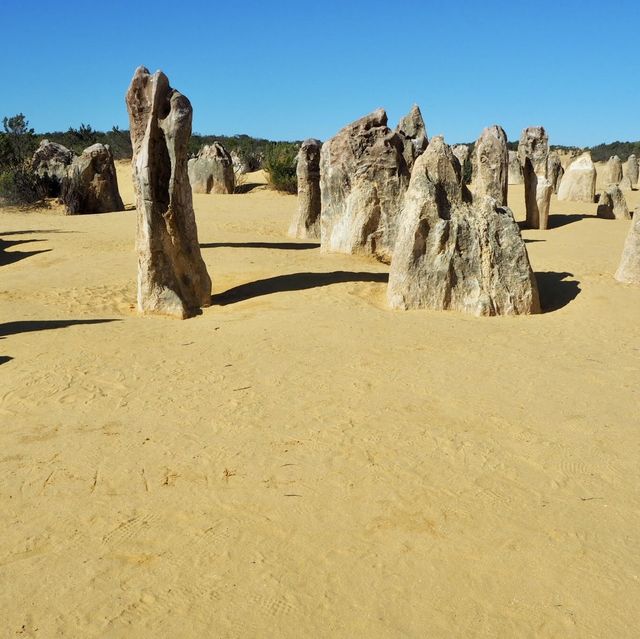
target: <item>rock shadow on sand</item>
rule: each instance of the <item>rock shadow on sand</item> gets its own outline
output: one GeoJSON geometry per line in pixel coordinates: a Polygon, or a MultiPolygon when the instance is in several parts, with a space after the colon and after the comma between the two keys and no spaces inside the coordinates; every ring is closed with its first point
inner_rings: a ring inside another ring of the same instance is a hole
{"type": "Polygon", "coordinates": [[[305,250],[316,249],[320,247],[320,243],[271,242],[218,242],[214,243],[206,243],[200,244],[200,248],[204,249],[211,248],[238,248],[261,249],[286,250],[305,250]]]}
{"type": "Polygon", "coordinates": [[[118,319],[89,319],[87,320],[47,320],[17,321],[4,323],[0,324],[0,339],[13,335],[30,332],[63,328],[78,325],[91,325],[122,321],[118,319]]]}
{"type": "Polygon", "coordinates": [[[567,305],[576,298],[581,291],[580,284],[577,280],[567,280],[567,278],[572,278],[574,274],[567,272],[548,272],[535,272],[539,291],[541,307],[543,313],[547,313],[559,310],[567,305]]]}
{"type": "Polygon", "coordinates": [[[212,296],[212,304],[223,306],[274,293],[304,290],[336,284],[351,282],[373,282],[388,283],[388,273],[337,271],[331,272],[303,272],[277,276],[251,282],[237,286],[222,293],[212,296]]]}
{"type": "Polygon", "coordinates": [[[8,248],[28,243],[46,241],[42,239],[8,240],[0,239],[0,266],[5,266],[35,255],[51,251],[51,249],[47,249],[27,251],[7,251],[8,248]]]}
{"type": "MultiPolygon", "coordinates": [[[[548,229],[553,229],[562,227],[574,223],[578,222],[584,219],[598,219],[596,215],[580,214],[550,214],[548,220],[548,229]]],[[[518,224],[521,230],[539,230],[530,228],[525,221],[519,221],[518,224]]],[[[533,240],[525,240],[525,242],[531,241],[533,240]]]]}

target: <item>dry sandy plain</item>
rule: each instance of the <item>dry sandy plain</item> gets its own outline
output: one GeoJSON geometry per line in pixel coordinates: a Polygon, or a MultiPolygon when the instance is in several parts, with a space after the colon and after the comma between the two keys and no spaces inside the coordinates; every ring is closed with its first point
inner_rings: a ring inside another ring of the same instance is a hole
{"type": "MultiPolygon", "coordinates": [[[[296,200],[258,187],[241,196],[194,196],[203,254],[214,280],[214,305],[188,322],[135,316],[135,212],[66,217],[56,212],[0,212],[0,504],[0,637],[104,638],[405,637],[638,637],[640,610],[640,290],[613,281],[629,222],[595,219],[595,205],[552,202],[552,230],[523,232],[547,311],[541,316],[481,319],[453,313],[388,311],[384,304],[387,266],[365,258],[321,254],[316,244],[292,242],[285,234],[296,200]]],[[[118,166],[123,199],[134,203],[127,163],[118,166]]],[[[523,219],[522,186],[509,192],[518,219],[523,219]]],[[[630,195],[632,206],[640,205],[640,191],[630,195]]]]}

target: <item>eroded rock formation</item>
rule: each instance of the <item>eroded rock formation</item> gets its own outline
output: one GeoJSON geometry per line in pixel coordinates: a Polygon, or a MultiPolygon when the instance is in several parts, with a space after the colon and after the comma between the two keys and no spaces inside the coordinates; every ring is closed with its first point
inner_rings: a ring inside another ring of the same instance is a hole
{"type": "Polygon", "coordinates": [[[563,201],[576,201],[593,203],[595,198],[596,179],[597,175],[595,166],[591,158],[590,152],[587,151],[571,163],[562,178],[558,192],[558,200],[563,201]]]}
{"type": "Polygon", "coordinates": [[[556,152],[551,152],[548,157],[547,166],[547,177],[552,186],[553,192],[557,194],[558,192],[561,180],[564,174],[564,170],[559,156],[556,152]]]}
{"type": "MultiPolygon", "coordinates": [[[[397,240],[391,265],[387,295],[389,306],[398,309],[412,309],[457,310],[478,315],[524,314],[540,312],[537,286],[518,225],[509,209],[498,205],[495,199],[480,192],[469,203],[458,179],[458,163],[447,145],[439,138],[432,138],[428,148],[416,161],[402,211],[397,240]]],[[[489,183],[500,182],[496,176],[489,183]]]]}
{"type": "Polygon", "coordinates": [[[52,197],[56,197],[60,195],[62,183],[67,174],[67,170],[73,161],[74,155],[70,150],[60,144],[51,142],[45,139],[41,141],[32,158],[31,163],[32,168],[38,176],[45,178],[47,190],[47,196],[52,197]]]}
{"type": "Polygon", "coordinates": [[[631,218],[624,194],[618,185],[610,184],[603,193],[600,194],[597,210],[597,216],[608,219],[631,219],[631,218]]]}
{"type": "Polygon", "coordinates": [[[610,157],[607,163],[607,169],[609,176],[609,184],[619,184],[622,179],[623,175],[623,167],[621,159],[616,155],[610,157]]]}
{"type": "Polygon", "coordinates": [[[523,184],[524,180],[522,170],[522,168],[518,154],[516,151],[508,151],[509,159],[509,165],[508,180],[510,185],[516,185],[523,184]]]}
{"type": "Polygon", "coordinates": [[[194,193],[202,193],[233,194],[235,189],[235,179],[233,158],[219,142],[215,141],[210,145],[205,145],[196,156],[188,161],[188,168],[189,180],[194,193]]]}
{"type": "Polygon", "coordinates": [[[522,166],[525,189],[526,223],[531,228],[539,228],[541,217],[538,206],[539,197],[537,193],[537,186],[540,178],[547,178],[547,164],[549,151],[547,134],[544,127],[528,127],[522,131],[518,148],[518,154],[522,166]]]}
{"type": "Polygon", "coordinates": [[[79,214],[100,213],[125,210],[119,192],[113,155],[109,146],[97,143],[84,150],[81,155],[76,157],[68,167],[61,185],[61,198],[68,214],[79,214]]]}
{"type": "Polygon", "coordinates": [[[451,145],[451,149],[454,155],[458,159],[460,166],[461,177],[464,182],[465,171],[465,167],[468,161],[470,161],[470,149],[468,145],[464,144],[451,145]]]}
{"type": "Polygon", "coordinates": [[[615,274],[615,278],[619,281],[625,283],[640,284],[640,209],[635,211],[629,232],[626,239],[620,264],[615,274]]]}
{"type": "Polygon", "coordinates": [[[290,237],[302,239],[318,239],[320,235],[321,196],[320,189],[320,156],[322,143],[315,139],[308,139],[302,143],[298,154],[297,167],[298,196],[297,205],[297,211],[290,225],[289,232],[290,237]]]}
{"type": "Polygon", "coordinates": [[[475,191],[477,195],[482,196],[487,195],[493,198],[499,206],[507,206],[509,162],[506,132],[500,127],[496,125],[485,128],[475,144],[476,166],[475,185],[475,191]]]}
{"type": "Polygon", "coordinates": [[[639,173],[639,164],[637,159],[635,155],[631,154],[628,158],[626,165],[626,177],[628,177],[631,188],[635,189],[638,185],[639,173]]]}
{"type": "Polygon", "coordinates": [[[133,153],[132,165],[137,204],[138,308],[142,313],[163,314],[184,318],[196,313],[198,309],[211,304],[211,281],[200,252],[187,168],[188,144],[191,133],[192,109],[189,99],[170,87],[167,76],[160,71],[152,75],[142,66],[136,70],[126,96],[133,153]]]}
{"type": "Polygon", "coordinates": [[[428,140],[426,128],[420,109],[417,104],[414,104],[409,113],[400,120],[396,130],[403,143],[403,154],[408,167],[410,171],[416,158],[427,148],[428,140]]]}
{"type": "Polygon", "coordinates": [[[384,261],[390,261],[396,237],[398,216],[409,180],[410,172],[403,154],[405,145],[400,135],[387,127],[387,115],[382,108],[343,128],[338,134],[323,144],[321,153],[320,172],[322,210],[321,221],[321,246],[323,251],[371,254],[384,261]]]}

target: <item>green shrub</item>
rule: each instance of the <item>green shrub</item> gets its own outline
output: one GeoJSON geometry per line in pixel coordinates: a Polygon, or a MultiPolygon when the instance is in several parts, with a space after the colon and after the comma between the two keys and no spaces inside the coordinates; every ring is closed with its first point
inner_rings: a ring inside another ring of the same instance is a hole
{"type": "Polygon", "coordinates": [[[266,148],[263,167],[266,173],[269,186],[275,190],[293,194],[297,193],[296,161],[298,149],[298,144],[282,142],[280,143],[273,143],[266,148]]]}
{"type": "Polygon", "coordinates": [[[43,203],[47,187],[44,180],[33,172],[26,164],[16,166],[3,168],[0,172],[0,200],[4,203],[10,205],[28,205],[36,203],[43,203]]]}

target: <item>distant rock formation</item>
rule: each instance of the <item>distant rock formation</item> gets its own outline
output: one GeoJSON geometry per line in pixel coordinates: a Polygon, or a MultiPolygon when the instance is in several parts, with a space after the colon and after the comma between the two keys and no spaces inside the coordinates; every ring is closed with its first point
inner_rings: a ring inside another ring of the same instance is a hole
{"type": "Polygon", "coordinates": [[[547,166],[547,177],[552,186],[553,192],[557,194],[558,192],[561,180],[564,174],[564,170],[559,155],[555,152],[551,152],[548,157],[547,166]]]}
{"type": "Polygon", "coordinates": [[[205,145],[196,156],[188,161],[188,168],[189,180],[194,193],[202,193],[233,194],[235,189],[235,179],[233,158],[219,142],[215,141],[210,145],[205,145]]]}
{"type": "Polygon", "coordinates": [[[522,168],[518,154],[516,151],[508,151],[509,159],[509,164],[508,179],[509,185],[516,185],[523,184],[524,180],[523,175],[522,168]]]}
{"type": "Polygon", "coordinates": [[[236,151],[232,151],[230,154],[232,159],[234,174],[237,175],[242,175],[251,171],[252,170],[248,161],[243,157],[236,151]]]}
{"type": "Polygon", "coordinates": [[[41,141],[32,158],[31,162],[31,166],[34,171],[39,177],[44,178],[48,197],[56,197],[60,195],[62,183],[67,174],[67,170],[69,166],[73,161],[75,155],[69,149],[60,144],[51,142],[45,139],[41,141]]]}
{"type": "Polygon", "coordinates": [[[595,198],[596,179],[597,175],[595,166],[591,158],[590,152],[587,151],[571,163],[562,178],[558,192],[558,200],[563,201],[575,201],[593,203],[595,198]]]}
{"type": "Polygon", "coordinates": [[[507,206],[509,158],[508,154],[506,133],[500,126],[494,125],[493,126],[485,128],[475,144],[476,165],[475,190],[476,194],[483,196],[487,195],[493,198],[499,206],[507,206]]]}
{"type": "Polygon", "coordinates": [[[630,229],[626,239],[620,264],[615,274],[615,279],[623,283],[640,284],[640,208],[634,214],[630,229]]]}
{"type": "Polygon", "coordinates": [[[66,208],[66,212],[71,215],[123,211],[124,206],[119,193],[113,155],[109,146],[97,143],[84,150],[67,168],[66,174],[61,184],[61,199],[66,208]]]}
{"type": "MultiPolygon", "coordinates": [[[[511,211],[480,191],[470,204],[459,182],[459,164],[451,150],[440,137],[432,139],[427,149],[416,161],[402,211],[396,244],[391,265],[387,295],[389,306],[398,309],[413,309],[456,310],[478,315],[505,315],[535,313],[540,311],[537,285],[520,231],[511,211]]],[[[502,182],[497,174],[504,168],[500,166],[493,179],[485,179],[484,183],[492,185],[502,182]]]]}
{"type": "Polygon", "coordinates": [[[298,194],[297,209],[289,229],[289,236],[300,239],[319,239],[320,233],[321,198],[320,187],[320,158],[322,143],[315,139],[308,139],[302,143],[298,154],[297,167],[298,194]]]}
{"type": "Polygon", "coordinates": [[[191,135],[192,109],[189,99],[170,87],[167,76],[160,71],[152,75],[142,66],[135,73],[126,96],[133,153],[133,179],[136,192],[138,222],[136,244],[138,259],[138,307],[141,312],[151,314],[163,314],[184,318],[195,314],[200,307],[209,306],[211,302],[211,281],[200,251],[192,202],[192,194],[187,171],[188,144],[191,135]]]}
{"type": "Polygon", "coordinates": [[[322,210],[321,221],[321,250],[331,252],[371,254],[384,261],[390,261],[397,232],[397,221],[403,197],[409,182],[410,172],[403,154],[405,150],[403,137],[388,128],[386,111],[380,109],[347,126],[322,146],[320,168],[322,210]]]}
{"type": "Polygon", "coordinates": [[[542,200],[537,191],[538,182],[540,178],[547,178],[547,165],[549,150],[547,134],[543,126],[525,128],[522,132],[519,143],[518,152],[523,171],[525,190],[526,222],[528,227],[535,229],[540,228],[542,217],[538,208],[538,201],[542,200]]]}
{"type": "Polygon", "coordinates": [[[626,168],[626,177],[629,179],[630,187],[634,189],[637,188],[639,176],[639,164],[637,159],[635,155],[631,154],[627,159],[626,168]]]}
{"type": "Polygon", "coordinates": [[[469,145],[463,144],[458,144],[451,146],[452,152],[459,162],[460,166],[461,178],[464,182],[465,169],[465,165],[469,159],[470,154],[470,150],[469,145]]]}
{"type": "Polygon", "coordinates": [[[426,128],[419,106],[415,103],[408,114],[401,119],[396,129],[396,131],[403,141],[403,155],[410,171],[416,158],[427,148],[428,140],[426,128]]]}
{"type": "Polygon", "coordinates": [[[602,218],[611,219],[631,219],[627,203],[622,191],[618,185],[610,184],[600,196],[597,209],[597,216],[602,218]]]}
{"type": "Polygon", "coordinates": [[[607,168],[609,176],[609,184],[619,184],[622,179],[623,175],[623,168],[621,159],[616,155],[610,157],[607,164],[607,168]]]}

